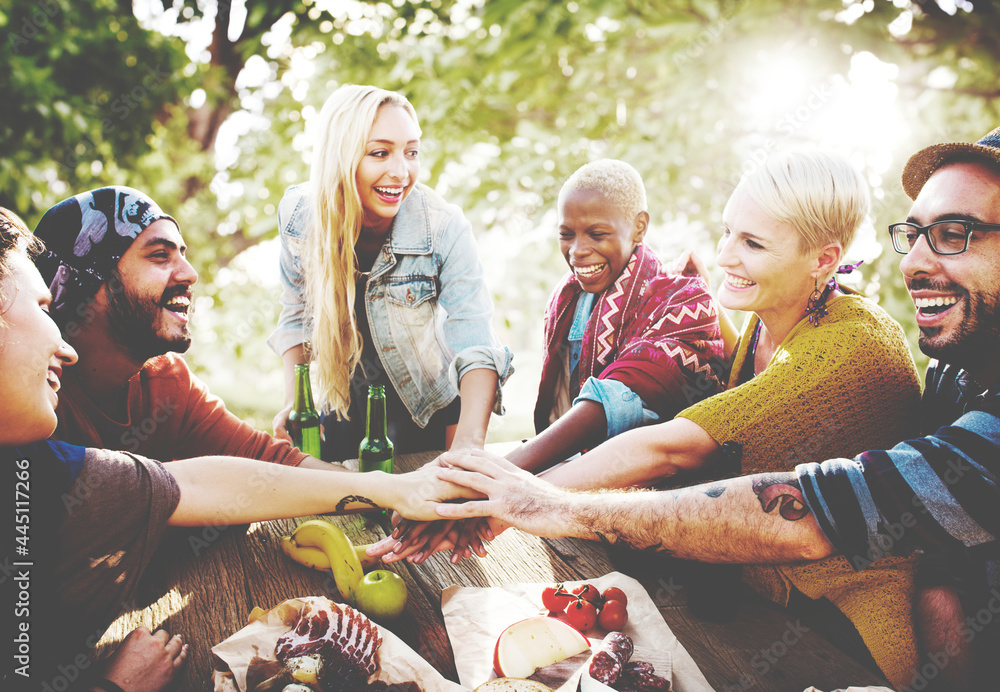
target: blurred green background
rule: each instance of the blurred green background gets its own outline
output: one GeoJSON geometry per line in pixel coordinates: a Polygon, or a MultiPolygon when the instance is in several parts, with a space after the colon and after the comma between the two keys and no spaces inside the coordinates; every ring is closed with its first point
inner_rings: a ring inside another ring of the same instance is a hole
{"type": "Polygon", "coordinates": [[[425,0],[221,0],[1,0],[0,5],[0,201],[34,225],[49,206],[72,194],[103,185],[122,184],[146,190],[179,221],[201,278],[196,288],[195,343],[187,357],[199,376],[238,413],[265,430],[282,400],[280,359],[263,344],[278,315],[276,206],[286,186],[307,179],[310,149],[306,128],[329,93],[343,83],[368,83],[403,92],[415,106],[423,128],[422,180],[463,208],[474,228],[496,307],[495,327],[515,353],[516,373],[505,390],[508,415],[491,423],[490,440],[516,439],[530,434],[541,347],[541,314],[549,291],[566,269],[556,247],[554,203],[561,182],[582,163],[605,156],[624,159],[640,170],[647,187],[652,224],[648,240],[668,259],[691,246],[712,264],[722,209],[739,176],[773,150],[818,145],[849,154],[873,186],[873,215],[847,258],[865,260],[861,277],[849,282],[878,301],[915,337],[912,313],[884,227],[905,217],[908,206],[898,175],[909,154],[934,141],[973,141],[1000,123],[1000,12],[994,3],[953,0],[741,0],[585,1],[425,0]]]}

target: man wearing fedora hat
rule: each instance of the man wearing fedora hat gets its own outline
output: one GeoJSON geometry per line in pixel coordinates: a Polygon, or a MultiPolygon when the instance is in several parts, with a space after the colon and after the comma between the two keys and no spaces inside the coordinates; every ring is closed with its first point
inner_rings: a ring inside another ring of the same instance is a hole
{"type": "Polygon", "coordinates": [[[887,555],[908,555],[917,550],[946,557],[950,571],[963,577],[960,590],[936,580],[923,585],[920,627],[934,634],[924,661],[909,680],[892,682],[925,690],[932,679],[951,691],[970,683],[967,676],[972,650],[978,674],[997,663],[1000,613],[1000,261],[1000,127],[974,144],[939,144],[920,151],[907,162],[903,174],[904,191],[914,200],[908,219],[889,228],[917,314],[920,350],[933,357],[923,398],[923,437],[906,441],[889,450],[866,452],[855,458],[800,465],[794,472],[741,477],[678,490],[589,494],[569,492],[526,474],[502,459],[482,451],[445,454],[439,477],[475,488],[489,499],[443,506],[437,512],[448,518],[493,516],[496,529],[508,524],[545,537],[575,536],[659,551],[704,562],[775,563],[819,559],[840,552],[859,570],[887,555]]]}

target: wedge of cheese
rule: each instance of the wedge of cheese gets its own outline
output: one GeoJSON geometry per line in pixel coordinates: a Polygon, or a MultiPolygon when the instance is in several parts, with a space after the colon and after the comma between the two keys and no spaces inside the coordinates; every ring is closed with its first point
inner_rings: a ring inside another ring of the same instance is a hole
{"type": "Polygon", "coordinates": [[[494,652],[494,669],[499,677],[526,678],[540,668],[553,664],[590,649],[589,640],[573,627],[553,618],[542,616],[537,616],[516,622],[505,629],[498,638],[494,652]]]}

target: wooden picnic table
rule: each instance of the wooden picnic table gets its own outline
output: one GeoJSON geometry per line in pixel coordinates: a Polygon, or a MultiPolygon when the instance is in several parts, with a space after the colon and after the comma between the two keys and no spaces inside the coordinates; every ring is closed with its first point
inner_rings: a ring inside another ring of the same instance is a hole
{"type": "MultiPolygon", "coordinates": [[[[706,622],[693,615],[688,605],[689,586],[672,571],[677,564],[655,555],[608,548],[596,542],[572,539],[542,539],[511,529],[488,545],[489,557],[452,564],[445,553],[433,556],[421,565],[398,563],[386,566],[401,575],[410,593],[405,615],[391,623],[390,629],[445,677],[458,682],[455,663],[440,609],[441,590],[451,585],[483,587],[524,582],[555,582],[597,578],[611,571],[623,572],[642,583],[668,624],[715,690],[800,691],[812,685],[826,692],[852,685],[886,685],[884,678],[820,636],[809,622],[756,596],[744,595],[733,617],[725,622],[706,622]]],[[[253,607],[270,608],[291,597],[323,595],[337,600],[337,592],[330,576],[291,562],[280,549],[279,538],[292,532],[300,520],[280,520],[233,527],[176,531],[159,549],[157,559],[143,578],[132,611],[123,613],[111,626],[98,646],[98,655],[106,654],[135,627],[165,628],[172,633],[182,633],[191,649],[177,689],[183,692],[211,691],[212,647],[243,627],[253,607]]],[[[372,543],[386,534],[370,515],[325,517],[339,524],[356,543],[372,543]]],[[[397,472],[414,469],[436,457],[434,452],[396,457],[397,472]]]]}

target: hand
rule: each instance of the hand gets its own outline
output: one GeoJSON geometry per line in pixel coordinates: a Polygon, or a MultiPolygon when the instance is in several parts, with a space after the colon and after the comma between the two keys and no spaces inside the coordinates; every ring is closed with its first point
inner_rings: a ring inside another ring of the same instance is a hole
{"type": "Polygon", "coordinates": [[[503,458],[483,450],[443,454],[443,460],[454,468],[436,470],[439,478],[471,489],[487,497],[484,501],[437,505],[437,514],[448,519],[489,516],[528,532],[543,537],[562,537],[570,534],[571,518],[568,513],[574,495],[519,468],[503,458]]]}
{"type": "Polygon", "coordinates": [[[389,495],[389,506],[396,510],[403,518],[422,521],[433,521],[440,518],[435,511],[439,503],[450,500],[476,498],[482,497],[477,493],[465,487],[452,484],[444,481],[437,476],[438,467],[425,467],[408,473],[390,476],[386,479],[389,484],[387,491],[389,495]]]}
{"type": "Polygon", "coordinates": [[[432,460],[426,463],[421,469],[436,468],[447,468],[448,464],[442,461],[442,456],[448,452],[444,452],[440,455],[439,455],[432,460]]]}
{"type": "Polygon", "coordinates": [[[687,276],[696,276],[700,275],[708,286],[712,287],[708,270],[703,260],[693,250],[685,250],[674,263],[672,268],[675,273],[687,276]]]}
{"type": "Polygon", "coordinates": [[[485,558],[487,554],[484,543],[492,540],[494,536],[490,527],[488,518],[479,518],[455,522],[452,533],[456,534],[451,562],[456,563],[464,558],[471,558],[473,551],[479,558],[485,558]]]}
{"type": "MultiPolygon", "coordinates": [[[[417,540],[425,528],[418,528],[411,533],[407,525],[418,527],[430,527],[434,522],[409,522],[404,519],[391,535],[371,545],[366,551],[369,556],[382,558],[384,562],[393,562],[406,558],[413,562],[423,562],[430,554],[456,547],[452,536],[457,532],[453,529],[433,550],[418,556],[412,554],[424,545],[423,541],[417,540]]],[[[491,541],[510,526],[492,517],[476,519],[479,523],[475,526],[475,532],[478,536],[479,541],[471,540],[469,546],[480,557],[486,557],[485,542],[491,541]]],[[[467,549],[463,557],[471,557],[467,549]]],[[[458,524],[467,523],[474,520],[467,520],[458,524]]],[[[457,562],[453,553],[452,561],[457,562]]]]}
{"type": "MultiPolygon", "coordinates": [[[[432,527],[435,523],[446,524],[451,522],[419,521],[403,519],[398,512],[394,512],[391,519],[392,531],[390,535],[371,545],[366,552],[371,557],[381,558],[383,562],[391,563],[409,557],[423,546],[427,539],[424,532],[432,527]]],[[[453,546],[442,544],[442,550],[453,546]]]]}
{"type": "Polygon", "coordinates": [[[420,564],[431,555],[444,550],[452,549],[451,563],[456,563],[465,558],[470,558],[473,552],[480,557],[488,556],[483,542],[492,540],[493,535],[486,521],[482,519],[473,519],[459,522],[452,521],[416,522],[403,521],[394,530],[391,536],[372,546],[377,549],[376,555],[391,553],[382,559],[387,563],[405,559],[414,564],[420,564]]]}
{"type": "Polygon", "coordinates": [[[103,674],[104,678],[116,684],[126,692],[159,692],[169,685],[177,671],[187,658],[189,646],[183,643],[180,635],[170,636],[166,631],[161,629],[151,634],[147,628],[140,627],[129,634],[108,661],[103,674]]]}
{"type": "Polygon", "coordinates": [[[289,404],[275,415],[272,422],[273,430],[273,438],[284,440],[291,442],[291,438],[286,428],[287,419],[290,413],[293,408],[294,404],[289,404]]]}
{"type": "Polygon", "coordinates": [[[424,521],[416,522],[404,520],[394,529],[391,538],[386,540],[391,553],[382,559],[386,562],[393,562],[405,559],[412,563],[417,564],[421,563],[434,553],[454,548],[455,544],[452,536],[454,521],[424,521]]]}

